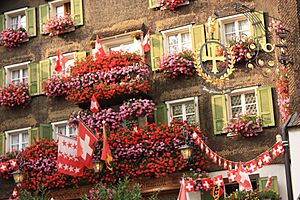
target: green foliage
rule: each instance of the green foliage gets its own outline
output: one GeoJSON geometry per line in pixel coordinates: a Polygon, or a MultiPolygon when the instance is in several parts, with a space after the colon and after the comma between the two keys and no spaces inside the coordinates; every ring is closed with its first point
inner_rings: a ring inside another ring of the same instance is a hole
{"type": "Polygon", "coordinates": [[[225,200],[263,200],[268,199],[275,200],[279,200],[280,198],[278,194],[275,193],[277,192],[271,191],[252,191],[244,192],[236,191],[225,198],[225,200]]]}

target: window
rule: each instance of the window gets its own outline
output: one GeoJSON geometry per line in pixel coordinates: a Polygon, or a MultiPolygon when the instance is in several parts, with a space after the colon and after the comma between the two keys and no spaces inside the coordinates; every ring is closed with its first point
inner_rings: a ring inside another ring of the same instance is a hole
{"type": "Polygon", "coordinates": [[[50,17],[62,17],[67,15],[71,15],[71,7],[70,0],[55,0],[57,1],[49,2],[50,8],[50,17]]]}
{"type": "Polygon", "coordinates": [[[191,25],[189,25],[187,26],[169,30],[163,31],[162,32],[164,43],[164,50],[166,54],[172,54],[184,51],[185,50],[190,50],[192,49],[191,32],[191,25]]]}
{"type": "Polygon", "coordinates": [[[71,52],[73,53],[69,53],[63,54],[63,57],[67,59],[67,62],[61,67],[63,67],[61,72],[59,73],[55,71],[56,62],[58,58],[57,56],[49,57],[50,62],[50,66],[51,76],[56,75],[61,76],[59,75],[63,75],[67,76],[70,75],[70,70],[72,65],[73,67],[75,60],[75,52],[71,52]]]}
{"type": "Polygon", "coordinates": [[[26,63],[22,63],[6,66],[5,65],[6,75],[6,82],[7,84],[12,83],[16,84],[16,85],[22,82],[26,84],[28,83],[28,64],[31,62],[24,62],[26,63]]]}
{"type": "Polygon", "coordinates": [[[247,113],[251,114],[256,115],[258,114],[257,97],[256,98],[255,88],[248,88],[250,89],[242,90],[239,92],[233,92],[229,95],[228,96],[229,106],[228,110],[230,111],[230,116],[233,118],[238,113],[246,114],[247,113]]]}
{"type": "Polygon", "coordinates": [[[140,117],[133,119],[125,120],[122,125],[125,128],[129,128],[127,129],[133,130],[135,125],[140,128],[142,128],[147,121],[147,117],[143,116],[145,117],[140,117]]]}
{"type": "Polygon", "coordinates": [[[199,123],[199,116],[198,101],[198,97],[193,97],[189,98],[171,101],[166,102],[167,106],[168,114],[168,121],[169,125],[172,120],[187,121],[187,122],[192,124],[197,123],[199,123]]]}
{"type": "Polygon", "coordinates": [[[55,137],[59,134],[71,137],[77,135],[77,128],[72,128],[68,127],[67,122],[68,121],[59,121],[61,122],[57,122],[51,123],[53,129],[53,133],[55,136],[55,137]]]}
{"type": "Polygon", "coordinates": [[[11,152],[12,151],[20,150],[25,149],[28,145],[28,131],[30,130],[30,126],[29,128],[25,128],[16,130],[7,131],[5,132],[6,136],[7,139],[8,137],[7,144],[7,148],[6,150],[11,152]]]}
{"type": "MultiPolygon", "coordinates": [[[[111,51],[125,51],[131,53],[136,53],[141,54],[143,53],[142,46],[142,40],[143,32],[139,30],[137,31],[135,31],[123,34],[105,38],[101,39],[102,44],[104,49],[107,53],[111,51]]],[[[95,53],[95,49],[93,49],[93,56],[95,53]]]]}
{"type": "Polygon", "coordinates": [[[249,20],[243,15],[234,15],[236,16],[232,16],[219,19],[221,26],[221,34],[222,32],[221,40],[224,42],[222,43],[227,43],[228,41],[237,37],[246,36],[251,36],[250,25],[251,24],[249,20]]]}
{"type": "Polygon", "coordinates": [[[24,8],[20,9],[4,13],[6,20],[6,27],[8,27],[12,29],[17,29],[22,27],[22,28],[26,29],[26,16],[25,12],[27,8],[24,8]]]}

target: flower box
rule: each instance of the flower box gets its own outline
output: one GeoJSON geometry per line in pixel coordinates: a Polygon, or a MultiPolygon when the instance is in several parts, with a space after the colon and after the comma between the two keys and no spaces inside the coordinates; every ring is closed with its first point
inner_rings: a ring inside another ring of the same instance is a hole
{"type": "Polygon", "coordinates": [[[161,10],[163,10],[168,9],[172,11],[173,10],[175,10],[175,8],[180,6],[187,5],[189,4],[189,0],[157,0],[159,1],[160,9],[161,10]]]}
{"type": "Polygon", "coordinates": [[[10,108],[11,108],[19,106],[23,106],[24,109],[29,103],[30,103],[31,99],[28,86],[21,82],[17,85],[16,85],[12,83],[7,86],[8,87],[0,88],[0,105],[2,106],[6,106],[10,108]]]}
{"type": "Polygon", "coordinates": [[[49,34],[50,37],[65,33],[70,32],[75,30],[75,28],[73,20],[71,16],[70,15],[66,15],[58,18],[56,17],[52,17],[43,27],[43,34],[49,34]]]}
{"type": "Polygon", "coordinates": [[[0,44],[1,46],[10,47],[10,48],[19,46],[24,42],[28,41],[29,39],[28,40],[29,35],[28,34],[24,28],[20,28],[16,30],[10,28],[6,28],[8,29],[3,30],[0,35],[0,44]]]}

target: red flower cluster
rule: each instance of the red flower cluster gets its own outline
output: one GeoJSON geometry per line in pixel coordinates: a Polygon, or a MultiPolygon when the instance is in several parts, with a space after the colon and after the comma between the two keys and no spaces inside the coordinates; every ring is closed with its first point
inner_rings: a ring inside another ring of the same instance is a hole
{"type": "Polygon", "coordinates": [[[7,47],[13,47],[20,46],[22,42],[24,42],[27,38],[28,40],[28,34],[24,28],[20,28],[16,30],[10,29],[12,28],[8,28],[4,30],[3,30],[0,35],[0,45],[7,47]]]}
{"type": "Polygon", "coordinates": [[[257,47],[257,46],[253,40],[253,39],[247,37],[243,37],[239,39],[236,39],[238,38],[229,41],[229,45],[231,49],[232,53],[231,57],[232,56],[233,56],[235,60],[235,62],[243,61],[247,61],[251,59],[255,53],[255,50],[259,49],[257,47]]]}
{"type": "Polygon", "coordinates": [[[18,166],[16,158],[19,152],[15,151],[14,152],[10,152],[0,156],[0,177],[4,179],[7,179],[11,177],[13,172],[18,169],[18,166]]]}
{"type": "Polygon", "coordinates": [[[23,106],[24,109],[30,102],[31,98],[29,91],[29,87],[23,83],[21,82],[17,85],[16,85],[12,83],[7,86],[9,87],[1,88],[0,89],[0,105],[3,106],[7,106],[10,108],[12,108],[18,106],[23,106]]]}
{"type": "Polygon", "coordinates": [[[163,59],[163,60],[160,66],[160,70],[163,72],[163,76],[175,79],[178,77],[182,77],[186,78],[194,75],[196,71],[194,65],[194,56],[192,52],[193,51],[184,51],[174,55],[170,55],[163,59]]]}
{"type": "Polygon", "coordinates": [[[188,2],[188,0],[160,0],[160,2],[162,6],[162,7],[167,8],[168,8],[172,11],[173,10],[178,6],[184,3],[188,2]]]}

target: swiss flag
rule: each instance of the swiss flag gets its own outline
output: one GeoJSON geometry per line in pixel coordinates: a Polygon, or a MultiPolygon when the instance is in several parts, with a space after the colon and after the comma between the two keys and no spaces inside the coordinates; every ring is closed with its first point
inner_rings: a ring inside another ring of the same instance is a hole
{"type": "Polygon", "coordinates": [[[223,177],[222,175],[217,175],[219,176],[215,176],[214,179],[214,184],[221,187],[222,186],[224,186],[224,182],[223,177]]]}
{"type": "Polygon", "coordinates": [[[257,164],[256,160],[251,160],[253,161],[250,161],[246,163],[246,167],[248,172],[251,173],[255,172],[257,169],[257,164]]]}
{"type": "Polygon", "coordinates": [[[93,159],[94,143],[98,140],[97,139],[85,125],[79,120],[77,142],[78,149],[77,152],[77,157],[82,161],[83,165],[90,169],[94,168],[93,167],[92,161],[93,159]]]}
{"type": "Polygon", "coordinates": [[[77,153],[77,140],[63,135],[58,135],[58,151],[57,166],[58,172],[66,174],[73,176],[81,176],[83,175],[84,167],[81,161],[76,157],[77,153]]]}
{"type": "Polygon", "coordinates": [[[257,160],[257,166],[259,169],[263,167],[263,158],[261,157],[260,156],[257,160]]]}
{"type": "Polygon", "coordinates": [[[106,55],[106,54],[102,45],[101,39],[99,37],[97,33],[96,38],[95,49],[95,53],[96,57],[97,57],[101,56],[106,55]]]}
{"type": "Polygon", "coordinates": [[[66,58],[64,58],[59,49],[57,52],[57,57],[58,57],[56,61],[55,70],[58,74],[59,73],[62,71],[63,65],[65,65],[65,63],[69,60],[66,58]]]}
{"type": "Polygon", "coordinates": [[[193,181],[186,181],[185,183],[185,187],[187,192],[194,192],[194,188],[195,182],[193,181]]]}
{"type": "Polygon", "coordinates": [[[268,191],[270,186],[272,185],[273,181],[272,177],[269,176],[265,186],[266,190],[267,191],[268,191]]]}
{"type": "Polygon", "coordinates": [[[209,190],[211,187],[212,189],[213,183],[213,181],[209,178],[202,178],[201,183],[202,181],[202,185],[205,191],[206,189],[206,191],[209,190]]]}
{"type": "Polygon", "coordinates": [[[280,142],[277,142],[272,149],[272,151],[273,159],[274,159],[280,155],[280,154],[284,153],[284,149],[282,145],[282,144],[281,140],[280,142]]]}
{"type": "Polygon", "coordinates": [[[241,186],[248,191],[253,191],[252,186],[249,176],[241,165],[240,166],[237,171],[236,176],[236,180],[239,184],[241,186]]]}
{"type": "Polygon", "coordinates": [[[18,166],[16,159],[12,159],[10,160],[9,161],[10,167],[14,169],[19,167],[18,166]]]}
{"type": "Polygon", "coordinates": [[[0,166],[0,172],[6,172],[8,170],[7,165],[6,163],[1,163],[0,166]]]}
{"type": "Polygon", "coordinates": [[[236,180],[236,170],[230,170],[227,172],[228,180],[229,183],[237,181],[236,180]]]}
{"type": "Polygon", "coordinates": [[[143,48],[144,52],[148,52],[150,49],[150,30],[148,30],[147,33],[144,38],[143,43],[143,48]]]}
{"type": "Polygon", "coordinates": [[[111,152],[107,139],[105,124],[105,122],[103,122],[103,145],[101,157],[101,160],[105,161],[106,165],[107,168],[112,171],[112,162],[113,160],[111,152]]]}
{"type": "Polygon", "coordinates": [[[270,156],[269,152],[265,152],[263,153],[262,153],[260,157],[261,157],[263,164],[265,165],[269,164],[272,160],[271,156],[270,156]]]}
{"type": "Polygon", "coordinates": [[[94,113],[98,112],[100,108],[100,106],[94,94],[93,95],[91,99],[90,110],[94,113]]]}

